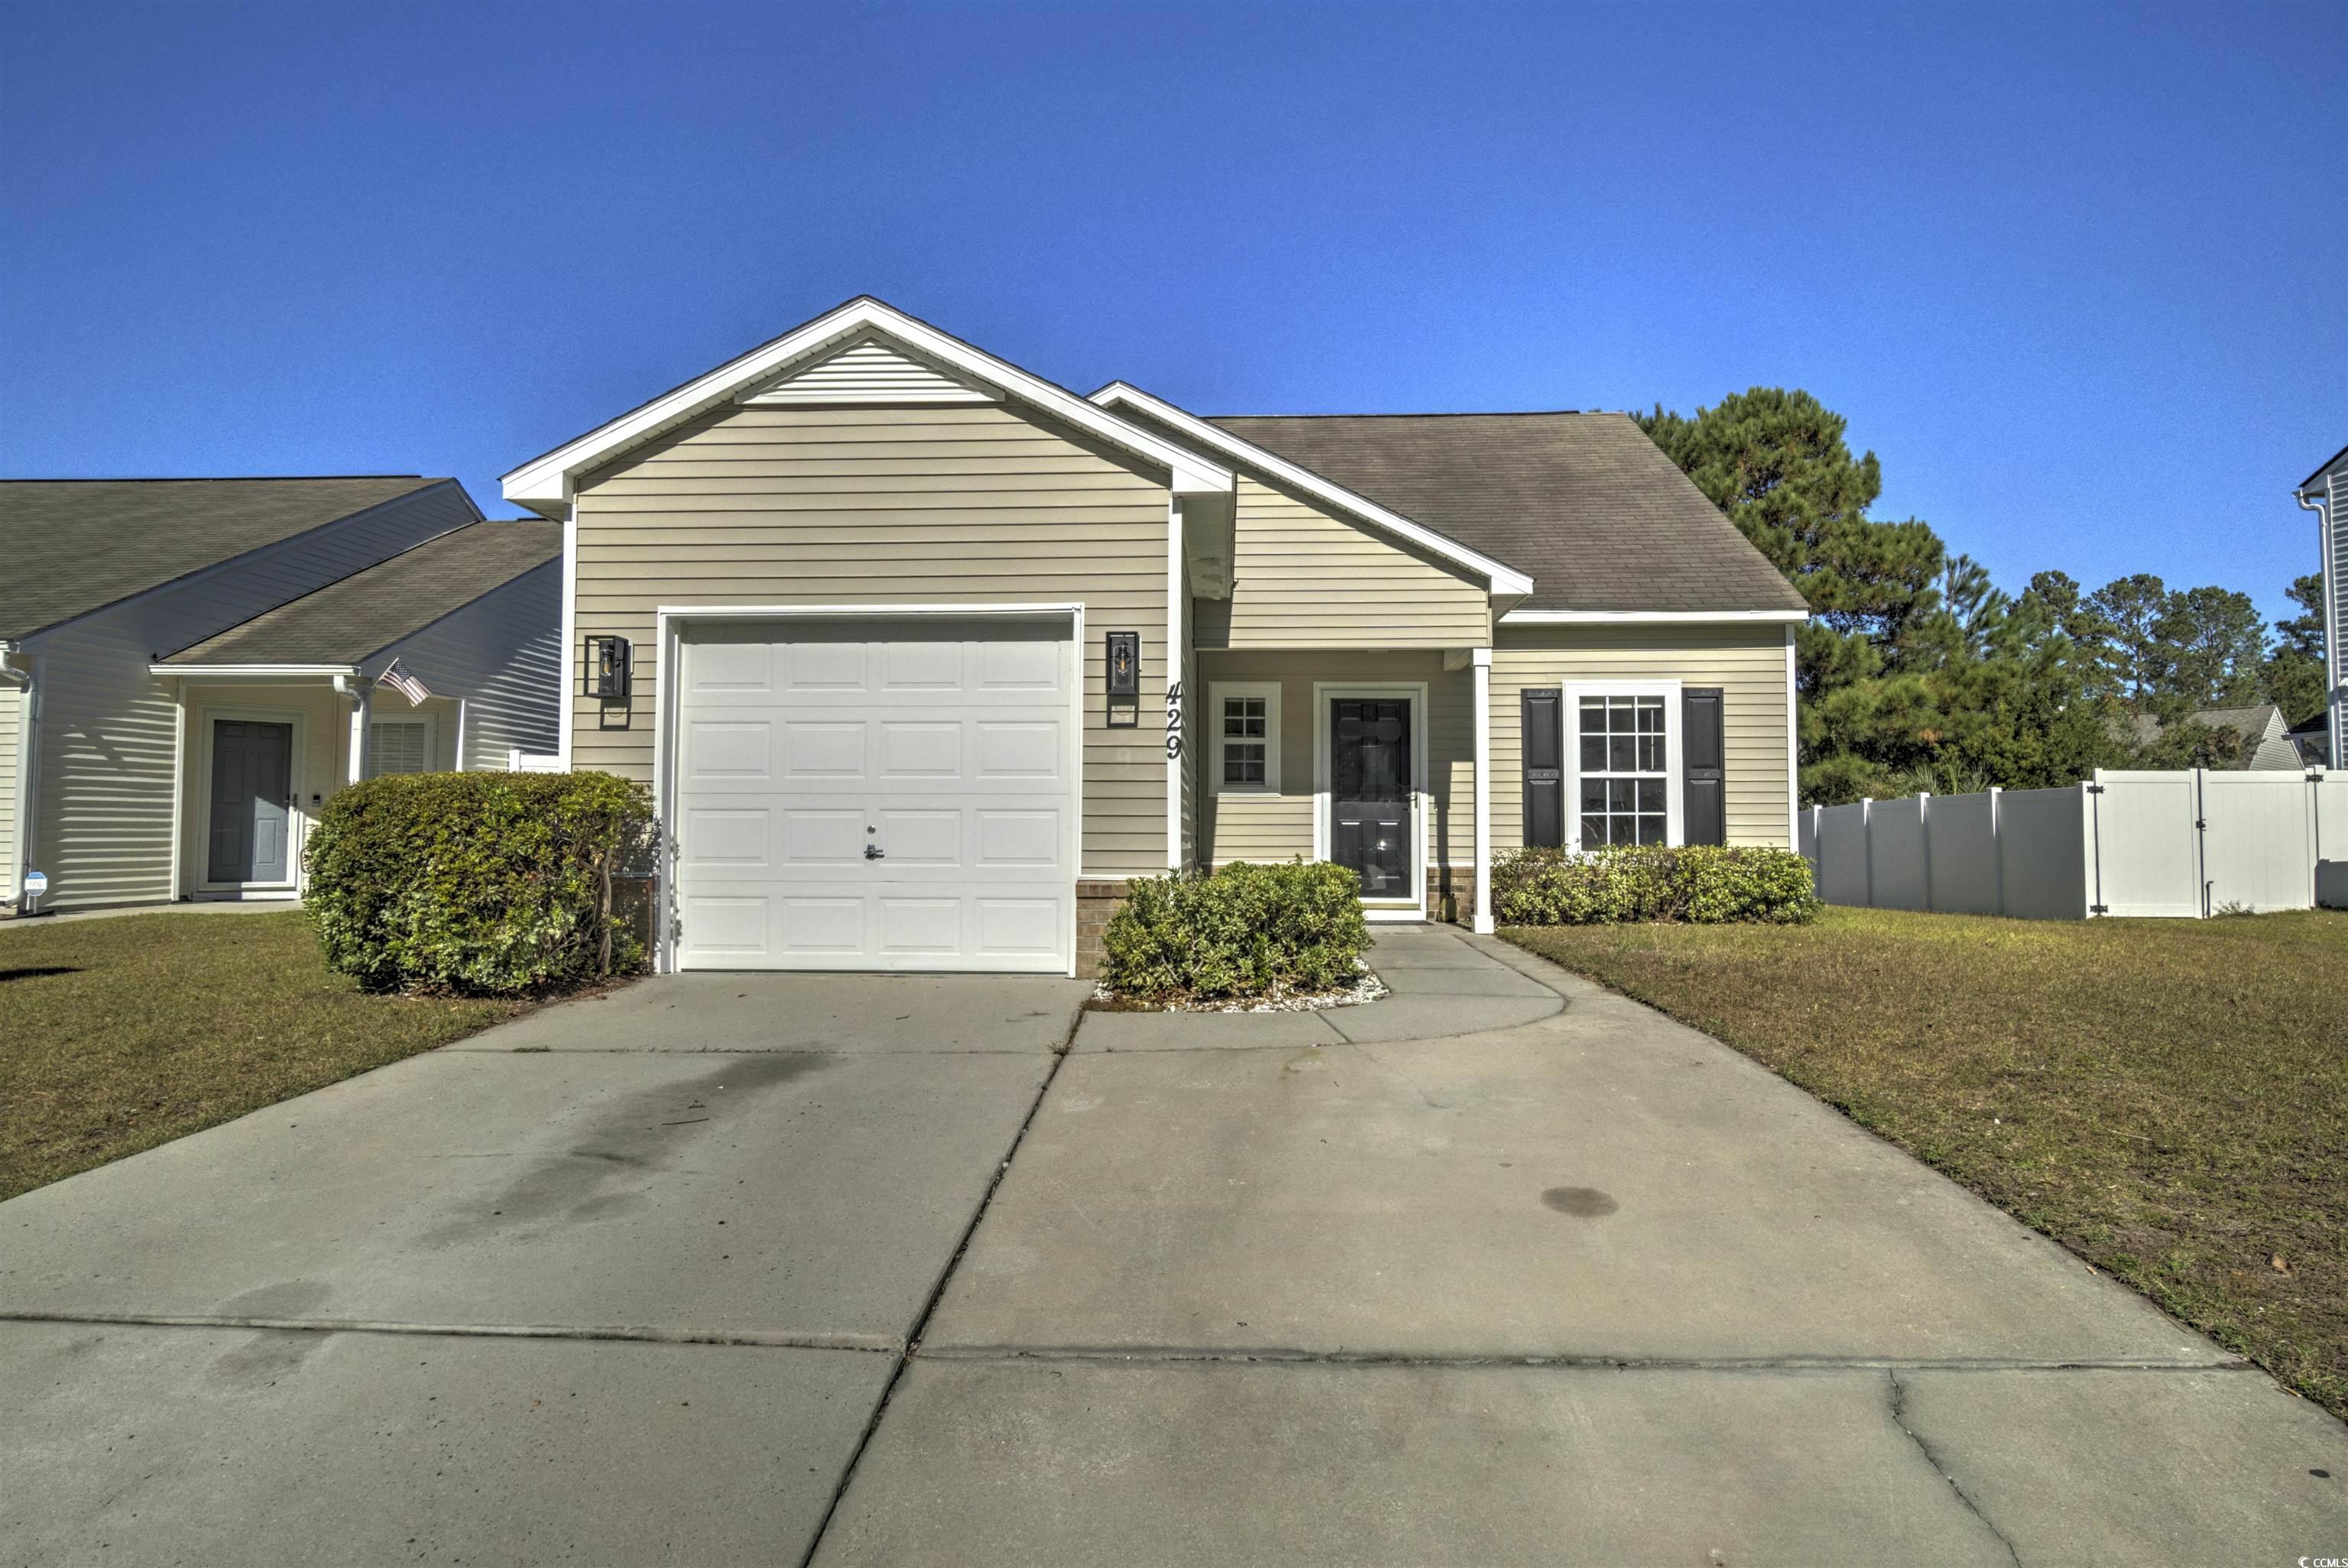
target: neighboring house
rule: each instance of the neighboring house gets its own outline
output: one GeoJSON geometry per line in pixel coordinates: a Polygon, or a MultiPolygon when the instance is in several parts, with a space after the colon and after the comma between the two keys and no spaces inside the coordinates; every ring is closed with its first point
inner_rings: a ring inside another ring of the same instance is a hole
{"type": "MultiPolygon", "coordinates": [[[[2232,708],[2205,709],[2186,713],[2178,723],[2202,725],[2213,731],[2232,731],[2241,741],[2236,759],[2227,765],[2232,769],[2251,771],[2300,770],[2307,765],[2279,707],[2269,703],[2232,708]]],[[[2150,744],[2158,740],[2164,727],[2157,718],[2140,713],[2131,720],[2134,736],[2140,744],[2150,744]]]]}
{"type": "Polygon", "coordinates": [[[1130,878],[1236,860],[1333,859],[1359,870],[1373,919],[1462,918],[1488,930],[1490,857],[1522,843],[1793,843],[1792,636],[1803,600],[1623,415],[1564,414],[1200,419],[1119,383],[1086,399],[870,298],[854,300],[506,475],[506,498],[565,524],[566,763],[647,781],[667,834],[657,870],[661,967],[1080,970],[1130,878]]]}
{"type": "Polygon", "coordinates": [[[456,481],[409,477],[0,482],[0,896],[20,909],[23,872],[46,875],[45,910],[207,898],[297,897],[304,832],[326,797],[345,782],[377,772],[505,766],[511,748],[550,753],[556,743],[561,530],[538,519],[486,522],[456,481]],[[376,682],[396,660],[420,702],[376,682]]]}
{"type": "Polygon", "coordinates": [[[2312,768],[2329,768],[2331,764],[2330,738],[2330,714],[2322,712],[2290,731],[2290,738],[2298,748],[2303,765],[2312,768]]]}
{"type": "Polygon", "coordinates": [[[2344,447],[2298,486],[2293,496],[2302,508],[2317,512],[2323,588],[2327,729],[2326,757],[2334,759],[2343,757],[2343,737],[2348,737],[2348,649],[2343,646],[2343,631],[2348,631],[2348,521],[2342,513],[2348,506],[2348,447],[2344,447]]]}

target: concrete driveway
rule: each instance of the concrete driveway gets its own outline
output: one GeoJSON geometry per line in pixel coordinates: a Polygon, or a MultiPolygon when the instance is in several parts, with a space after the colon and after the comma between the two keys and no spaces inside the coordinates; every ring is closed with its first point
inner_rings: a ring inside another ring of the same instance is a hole
{"type": "Polygon", "coordinates": [[[1313,1016],[1076,1015],[1082,987],[1054,981],[689,976],[555,1009],[0,1206],[1,1389],[13,1414],[0,1532],[12,1562],[923,1563],[2277,1563],[2348,1553],[2348,1430],[1735,1052],[1512,949],[1437,928],[1386,931],[1375,958],[1394,1000],[1313,1016]]]}

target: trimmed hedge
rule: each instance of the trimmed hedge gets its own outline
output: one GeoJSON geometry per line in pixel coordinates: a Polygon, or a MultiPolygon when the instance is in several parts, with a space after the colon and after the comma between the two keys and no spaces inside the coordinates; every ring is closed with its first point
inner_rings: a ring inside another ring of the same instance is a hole
{"type": "Polygon", "coordinates": [[[1796,852],[1770,847],[1614,846],[1583,855],[1546,848],[1520,849],[1499,857],[1494,867],[1494,910],[1499,924],[1522,926],[1659,921],[1699,923],[1807,923],[1821,908],[1808,862],[1796,852]]]}
{"type": "Polygon", "coordinates": [[[613,909],[613,877],[646,858],[653,835],[649,794],[644,786],[604,773],[471,773],[386,775],[346,787],[331,796],[308,842],[306,897],[328,965],[374,990],[412,989],[511,994],[634,971],[645,955],[626,912],[613,909]]]}
{"type": "Polygon", "coordinates": [[[1210,875],[1185,873],[1131,882],[1128,899],[1106,928],[1102,979],[1115,994],[1148,1000],[1272,998],[1299,993],[1323,993],[1353,985],[1358,978],[1357,962],[1371,944],[1355,871],[1335,864],[1293,861],[1285,865],[1231,864],[1210,875]]]}

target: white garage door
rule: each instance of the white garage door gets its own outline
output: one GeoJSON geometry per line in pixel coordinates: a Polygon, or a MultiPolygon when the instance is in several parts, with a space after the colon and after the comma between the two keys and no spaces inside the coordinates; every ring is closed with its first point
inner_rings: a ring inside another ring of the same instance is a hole
{"type": "Polygon", "coordinates": [[[679,966],[691,968],[944,969],[1065,972],[1069,968],[1076,840],[1074,650],[1066,621],[908,620],[695,624],[680,642],[677,804],[679,966]]]}

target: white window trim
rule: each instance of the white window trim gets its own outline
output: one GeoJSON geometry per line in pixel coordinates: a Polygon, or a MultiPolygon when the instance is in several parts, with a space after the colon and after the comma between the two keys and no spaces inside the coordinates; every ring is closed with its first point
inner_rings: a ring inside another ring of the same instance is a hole
{"type": "Polygon", "coordinates": [[[369,778],[380,775],[372,771],[376,759],[373,728],[386,723],[422,723],[425,727],[424,772],[444,771],[437,765],[439,759],[437,713],[417,709],[386,711],[380,708],[371,708],[368,721],[369,732],[361,776],[369,778]]]}
{"type": "Polygon", "coordinates": [[[1567,847],[1581,852],[1580,699],[1585,696],[1663,698],[1664,704],[1666,802],[1666,844],[1676,847],[1684,842],[1682,692],[1683,682],[1675,678],[1564,682],[1562,688],[1566,793],[1563,802],[1567,847]]]}
{"type": "Polygon", "coordinates": [[[1431,808],[1426,787],[1427,751],[1427,687],[1426,682],[1314,682],[1313,688],[1314,742],[1313,845],[1315,861],[1329,861],[1333,808],[1329,707],[1334,699],[1404,697],[1411,703],[1413,843],[1412,882],[1415,897],[1404,900],[1362,899],[1369,919],[1425,919],[1427,848],[1431,808]]]}
{"type": "Polygon", "coordinates": [[[1233,681],[1210,682],[1208,712],[1210,765],[1209,792],[1213,794],[1276,795],[1281,794],[1282,741],[1282,682],[1233,681]],[[1224,703],[1227,699],[1262,698],[1266,703],[1265,777],[1262,784],[1231,784],[1224,783],[1224,703]]]}
{"type": "Polygon", "coordinates": [[[193,896],[219,898],[244,896],[287,897],[299,893],[304,875],[304,850],[310,816],[305,804],[306,714],[301,710],[197,702],[192,709],[195,746],[195,815],[178,825],[178,832],[195,834],[195,868],[189,886],[193,896]],[[288,808],[288,839],[289,879],[279,882],[216,882],[210,878],[209,828],[212,806],[213,723],[217,720],[292,725],[288,786],[293,803],[288,808]]]}

